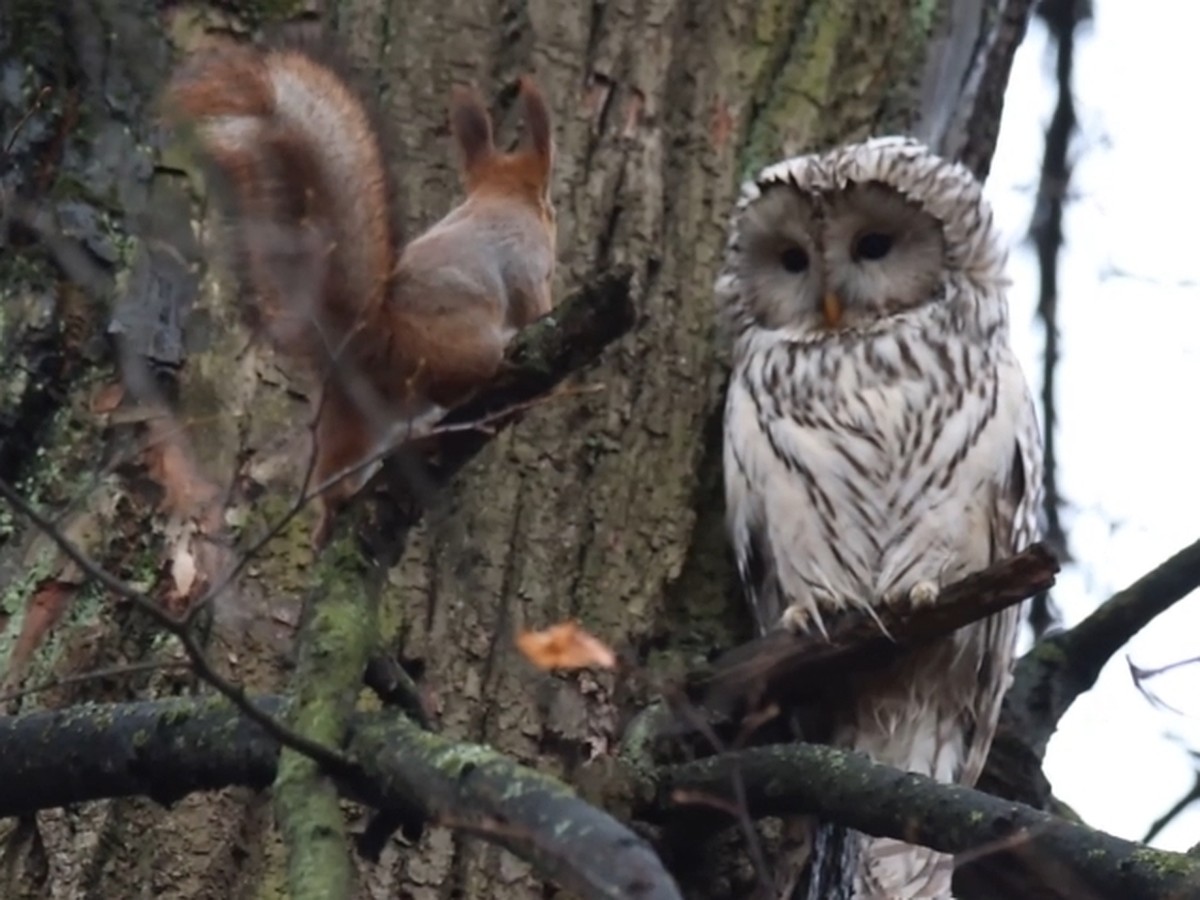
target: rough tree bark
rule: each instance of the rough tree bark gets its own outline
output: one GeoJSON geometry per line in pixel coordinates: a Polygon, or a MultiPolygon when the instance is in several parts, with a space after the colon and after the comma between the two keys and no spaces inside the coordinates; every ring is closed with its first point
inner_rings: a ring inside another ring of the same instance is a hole
{"type": "MultiPolygon", "coordinates": [[[[762,0],[408,0],[329,3],[324,15],[377,93],[396,142],[393,158],[406,228],[416,230],[443,214],[458,190],[443,121],[451,84],[475,79],[501,116],[501,136],[514,134],[513,86],[519,73],[535,71],[556,117],[560,297],[619,264],[633,267],[637,327],[580,379],[601,389],[535,407],[468,466],[412,535],[382,589],[380,612],[385,642],[422,677],[442,734],[487,744],[534,768],[572,780],[613,749],[623,723],[649,694],[648,682],[681,672],[749,634],[732,582],[721,530],[717,432],[724,372],[712,328],[711,289],[738,180],[778,156],[874,133],[908,130],[986,173],[1012,51],[1024,31],[1030,0],[814,0],[795,4],[762,0]],[[512,649],[513,630],[577,618],[650,677],[536,674],[512,649]]],[[[202,545],[192,539],[208,517],[251,537],[286,509],[307,407],[267,350],[251,344],[227,284],[206,267],[190,164],[159,126],[154,99],[173,58],[207,27],[241,28],[295,13],[302,3],[252,3],[234,20],[225,5],[86,0],[53,8],[35,0],[11,0],[0,13],[0,158],[7,242],[0,272],[1,476],[59,514],[62,527],[114,572],[168,599],[202,545]],[[232,484],[260,486],[218,512],[232,484]],[[164,430],[160,413],[164,400],[176,417],[164,430]]],[[[187,796],[167,810],[145,797],[95,802],[9,822],[2,894],[11,897],[249,897],[281,893],[285,859],[265,794],[237,788],[187,796]]],[[[166,642],[154,627],[82,578],[34,528],[0,514],[0,651],[8,689],[56,674],[164,657],[166,642]]],[[[310,520],[297,519],[216,603],[208,647],[224,669],[254,690],[277,691],[286,684],[310,520]]],[[[527,864],[492,845],[431,828],[415,847],[389,841],[378,865],[359,864],[362,897],[544,897],[527,864]]],[[[11,701],[9,711],[162,695],[193,687],[179,669],[124,673],[11,701]]],[[[732,896],[753,882],[744,870],[687,889],[689,897],[732,896]]]]}

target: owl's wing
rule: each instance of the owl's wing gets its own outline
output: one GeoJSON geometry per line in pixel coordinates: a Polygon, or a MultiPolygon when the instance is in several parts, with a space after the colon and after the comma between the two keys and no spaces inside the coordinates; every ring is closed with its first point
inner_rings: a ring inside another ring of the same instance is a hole
{"type": "MultiPolygon", "coordinates": [[[[1000,396],[1010,398],[1014,412],[1012,462],[995,484],[990,510],[991,562],[997,562],[1023,550],[1041,536],[1043,449],[1033,400],[1017,361],[1007,352],[998,369],[1000,396]]],[[[954,779],[973,784],[982,771],[998,721],[1002,699],[1009,686],[1017,632],[1022,615],[1022,606],[1014,606],[979,622],[958,633],[958,640],[975,642],[978,668],[973,695],[963,705],[962,719],[971,725],[961,750],[961,766],[954,779]]]]}
{"type": "Polygon", "coordinates": [[[768,436],[760,424],[760,410],[742,378],[735,372],[728,389],[724,433],[724,461],[727,521],[739,574],[760,633],[764,633],[776,627],[784,608],[777,568],[769,537],[761,488],[764,484],[786,485],[792,480],[784,463],[770,450],[768,436]]]}
{"type": "Polygon", "coordinates": [[[1018,363],[1011,353],[1006,353],[999,367],[1000,391],[1016,397],[1018,410],[1014,425],[1015,443],[1011,470],[998,486],[992,517],[993,548],[991,561],[996,562],[1021,551],[1040,538],[1043,531],[1043,447],[1033,399],[1018,363]]]}

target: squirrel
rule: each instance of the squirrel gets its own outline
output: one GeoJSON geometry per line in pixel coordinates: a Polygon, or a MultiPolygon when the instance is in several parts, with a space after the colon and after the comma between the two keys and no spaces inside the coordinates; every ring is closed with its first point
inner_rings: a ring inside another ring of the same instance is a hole
{"type": "Polygon", "coordinates": [[[311,484],[320,487],[350,469],[322,490],[314,548],[327,541],[335,514],[375,473],[385,450],[407,437],[417,437],[498,373],[508,341],[522,328],[551,310],[557,222],[549,191],[555,151],[548,108],[532,76],[520,78],[526,134],[516,152],[498,151],[488,111],[475,87],[454,86],[449,109],[450,128],[460,154],[465,199],[401,250],[381,140],[364,103],[341,75],[307,48],[262,49],[235,43],[196,56],[174,75],[167,89],[168,114],[193,125],[201,149],[229,190],[232,254],[256,299],[254,311],[279,351],[302,360],[323,384],[316,408],[311,484]]]}

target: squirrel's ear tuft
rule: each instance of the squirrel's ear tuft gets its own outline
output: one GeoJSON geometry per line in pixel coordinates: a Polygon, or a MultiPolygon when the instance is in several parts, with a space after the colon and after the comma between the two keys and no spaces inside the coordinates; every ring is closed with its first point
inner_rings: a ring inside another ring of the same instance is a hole
{"type": "Polygon", "coordinates": [[[548,181],[553,162],[554,146],[549,112],[543,97],[532,76],[526,75],[520,78],[520,94],[522,98],[529,145],[540,163],[544,179],[548,181]]]}
{"type": "Polygon", "coordinates": [[[450,112],[451,128],[462,152],[464,169],[469,173],[495,153],[490,116],[476,88],[457,85],[453,89],[450,112]]]}

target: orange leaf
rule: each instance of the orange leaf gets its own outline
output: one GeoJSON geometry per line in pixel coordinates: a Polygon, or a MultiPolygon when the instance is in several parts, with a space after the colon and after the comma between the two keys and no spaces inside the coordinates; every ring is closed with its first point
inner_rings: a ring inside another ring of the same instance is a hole
{"type": "Polygon", "coordinates": [[[118,382],[108,384],[99,390],[92,396],[91,409],[94,414],[103,414],[111,412],[117,408],[124,397],[125,391],[124,385],[118,382]]]}
{"type": "Polygon", "coordinates": [[[71,599],[75,596],[78,585],[50,579],[40,582],[28,602],[21,630],[14,644],[8,663],[8,668],[0,685],[0,692],[7,693],[16,688],[24,677],[35,652],[44,641],[48,633],[60,619],[71,599]]]}
{"type": "Polygon", "coordinates": [[[592,667],[615,668],[616,656],[608,646],[582,629],[575,622],[565,622],[541,631],[523,631],[517,635],[516,642],[519,650],[535,666],[543,670],[558,669],[575,669],[592,667]]]}

